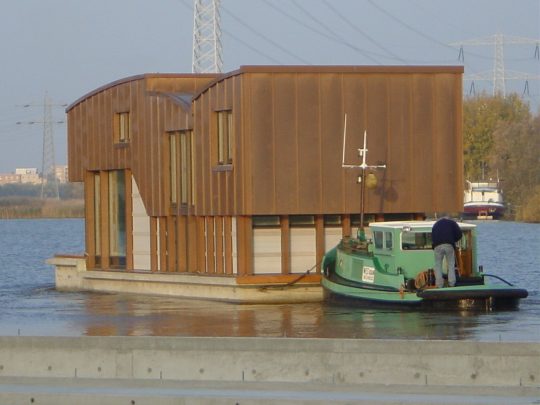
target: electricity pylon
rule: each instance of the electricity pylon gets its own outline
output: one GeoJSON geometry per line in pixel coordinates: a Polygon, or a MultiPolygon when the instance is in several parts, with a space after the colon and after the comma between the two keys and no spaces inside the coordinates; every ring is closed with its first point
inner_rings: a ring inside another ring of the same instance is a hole
{"type": "Polygon", "coordinates": [[[194,17],[193,40],[193,50],[192,73],[221,73],[223,64],[222,53],[220,18],[219,8],[220,4],[220,0],[194,0],[194,17]]]}
{"type": "Polygon", "coordinates": [[[467,80],[485,80],[492,81],[493,85],[493,95],[506,96],[506,80],[518,80],[522,79],[527,80],[526,87],[528,90],[528,80],[539,80],[540,76],[517,72],[510,72],[505,70],[504,59],[504,45],[515,44],[536,44],[534,55],[535,58],[540,59],[540,39],[525,38],[508,36],[501,34],[496,34],[488,37],[466,40],[459,42],[451,43],[452,46],[460,46],[459,56],[459,60],[464,62],[463,45],[476,46],[486,46],[484,45],[494,46],[494,64],[492,72],[484,72],[466,76],[467,80]]]}
{"type": "MultiPolygon", "coordinates": [[[[43,123],[43,139],[42,160],[41,183],[41,199],[50,198],[59,199],[59,193],[58,180],[55,171],[56,165],[55,161],[54,140],[54,124],[61,124],[65,121],[53,121],[52,114],[52,106],[60,106],[65,107],[65,104],[53,104],[51,100],[46,93],[44,97],[43,108],[43,120],[39,121],[17,122],[17,124],[28,124],[30,125],[43,123]],[[46,187],[46,185],[50,185],[53,187],[46,187]]],[[[28,104],[23,107],[40,106],[39,104],[35,105],[28,104]]]]}

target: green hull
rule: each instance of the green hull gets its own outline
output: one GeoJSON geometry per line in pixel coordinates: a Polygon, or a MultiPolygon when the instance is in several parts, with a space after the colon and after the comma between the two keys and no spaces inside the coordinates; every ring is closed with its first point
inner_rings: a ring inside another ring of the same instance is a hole
{"type": "Polygon", "coordinates": [[[433,267],[433,253],[424,239],[431,225],[420,222],[401,227],[393,223],[373,223],[375,239],[379,228],[384,236],[384,242],[378,241],[374,242],[348,238],[342,241],[338,246],[326,253],[322,263],[322,285],[327,301],[359,304],[400,306],[405,307],[418,306],[442,308],[493,308],[514,307],[518,305],[520,299],[528,297],[527,291],[510,285],[490,284],[485,278],[489,276],[472,268],[476,263],[474,244],[475,240],[472,227],[466,224],[462,225],[470,231],[468,246],[468,273],[464,276],[458,276],[456,287],[436,288],[430,283],[418,287],[418,276],[433,267]],[[413,237],[409,239],[400,232],[411,232],[411,226],[415,228],[413,237]]]}
{"type": "Polygon", "coordinates": [[[385,291],[372,288],[354,287],[342,284],[325,275],[322,280],[325,299],[330,302],[344,303],[361,305],[366,304],[386,306],[441,308],[510,308],[515,307],[519,304],[519,300],[528,296],[527,291],[519,288],[491,285],[487,285],[471,287],[465,286],[461,287],[443,288],[418,292],[400,291],[385,291]]]}

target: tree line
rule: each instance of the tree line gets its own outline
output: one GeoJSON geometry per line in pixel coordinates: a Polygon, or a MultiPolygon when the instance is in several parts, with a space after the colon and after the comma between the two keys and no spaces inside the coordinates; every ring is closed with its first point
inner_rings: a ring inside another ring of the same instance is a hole
{"type": "Polygon", "coordinates": [[[464,100],[463,117],[463,130],[464,174],[466,180],[475,181],[500,179],[504,198],[507,205],[507,219],[529,222],[540,222],[540,110],[534,114],[526,102],[516,94],[505,97],[482,95],[464,100]]]}

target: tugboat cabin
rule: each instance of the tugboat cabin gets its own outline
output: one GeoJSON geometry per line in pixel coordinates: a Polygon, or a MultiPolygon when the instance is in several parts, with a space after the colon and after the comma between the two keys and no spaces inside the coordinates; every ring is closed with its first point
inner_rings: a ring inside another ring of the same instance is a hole
{"type": "MultiPolygon", "coordinates": [[[[397,221],[382,223],[372,223],[369,228],[372,232],[373,248],[374,254],[379,258],[381,266],[390,274],[403,274],[405,279],[413,279],[421,272],[433,267],[433,255],[431,234],[434,221],[423,221],[419,222],[409,221],[397,221]]],[[[457,260],[460,277],[465,278],[477,271],[476,256],[472,254],[476,249],[476,241],[475,226],[467,223],[459,223],[463,235],[456,246],[457,260]]]]}

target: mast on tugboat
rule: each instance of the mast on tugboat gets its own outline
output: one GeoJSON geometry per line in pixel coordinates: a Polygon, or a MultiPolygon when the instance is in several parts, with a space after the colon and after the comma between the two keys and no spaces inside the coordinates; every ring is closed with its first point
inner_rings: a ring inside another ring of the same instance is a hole
{"type": "Polygon", "coordinates": [[[366,184],[365,178],[367,169],[382,169],[386,168],[386,165],[368,165],[366,161],[367,159],[367,130],[364,131],[363,148],[358,149],[359,157],[362,157],[362,163],[358,165],[345,164],[345,149],[346,141],[347,119],[347,114],[345,114],[343,140],[342,163],[342,168],[359,168],[362,170],[361,174],[358,178],[358,181],[361,185],[361,190],[360,225],[358,239],[365,242],[364,222],[365,200],[365,190],[366,184]]]}

